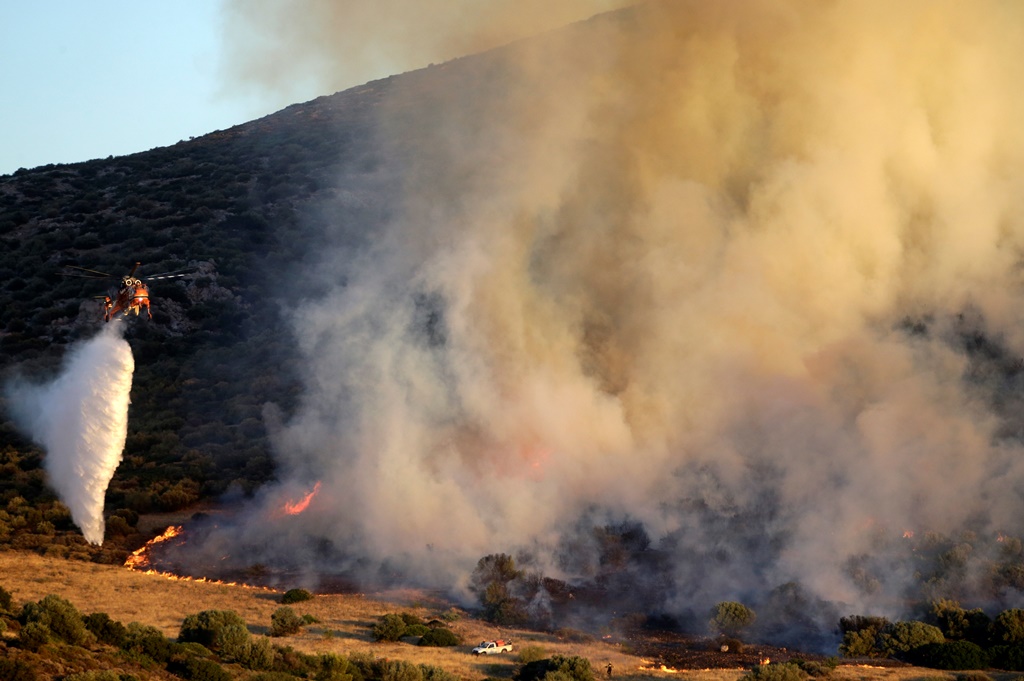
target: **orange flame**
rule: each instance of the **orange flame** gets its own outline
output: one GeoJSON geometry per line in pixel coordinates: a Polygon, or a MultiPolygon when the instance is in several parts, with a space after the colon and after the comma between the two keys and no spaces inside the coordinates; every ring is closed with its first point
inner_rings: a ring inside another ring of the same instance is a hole
{"type": "Polygon", "coordinates": [[[292,501],[286,502],[282,508],[283,512],[289,515],[298,515],[305,511],[309,506],[312,500],[319,490],[322,483],[318,481],[310,492],[305,495],[302,499],[296,502],[292,501]]]}
{"type": "Polygon", "coordinates": [[[181,581],[210,584],[224,586],[233,586],[269,592],[277,592],[277,590],[269,587],[258,586],[235,582],[228,582],[201,577],[194,577],[156,570],[149,567],[150,563],[149,552],[154,545],[167,541],[182,534],[183,526],[170,526],[160,535],[149,541],[142,547],[133,552],[125,561],[124,566],[133,571],[141,572],[142,574],[159,576],[172,581],[181,581]]]}
{"type": "Polygon", "coordinates": [[[153,546],[171,539],[181,534],[183,530],[182,526],[170,526],[160,535],[149,541],[142,547],[134,551],[126,560],[124,566],[132,570],[140,570],[148,566],[150,562],[148,553],[153,546]]]}

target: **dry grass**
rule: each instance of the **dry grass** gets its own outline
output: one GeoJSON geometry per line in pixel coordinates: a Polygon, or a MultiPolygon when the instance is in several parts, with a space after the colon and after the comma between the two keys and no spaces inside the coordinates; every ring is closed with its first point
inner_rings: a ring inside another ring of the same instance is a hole
{"type": "MultiPolygon", "coordinates": [[[[320,622],[305,628],[302,634],[274,641],[305,652],[368,653],[380,657],[435,665],[466,679],[489,677],[511,677],[515,668],[515,654],[480,658],[470,655],[468,650],[479,640],[511,635],[520,649],[527,645],[539,646],[548,654],[580,655],[589,659],[598,671],[612,663],[617,681],[676,678],[688,681],[736,681],[746,670],[690,670],[682,671],[642,669],[651,663],[627,653],[618,645],[606,642],[566,643],[546,634],[526,631],[495,630],[494,626],[464,615],[450,625],[468,644],[454,648],[423,648],[405,643],[374,643],[369,632],[379,616],[389,612],[409,612],[430,620],[449,610],[451,604],[431,599],[418,592],[399,591],[383,593],[350,595],[318,595],[312,600],[290,605],[297,613],[313,615],[320,622]]],[[[271,615],[280,606],[280,593],[242,587],[187,581],[129,571],[125,568],[42,557],[34,554],[0,551],[0,585],[11,592],[17,604],[38,600],[51,593],[69,599],[82,613],[103,612],[124,623],[138,622],[159,627],[167,637],[176,638],[185,615],[211,609],[232,610],[240,614],[254,634],[265,634],[269,628],[271,615]]],[[[912,668],[849,666],[841,666],[832,678],[838,681],[915,681],[956,678],[952,674],[912,668]]],[[[1009,681],[1019,675],[992,675],[995,681],[1009,681]]]]}

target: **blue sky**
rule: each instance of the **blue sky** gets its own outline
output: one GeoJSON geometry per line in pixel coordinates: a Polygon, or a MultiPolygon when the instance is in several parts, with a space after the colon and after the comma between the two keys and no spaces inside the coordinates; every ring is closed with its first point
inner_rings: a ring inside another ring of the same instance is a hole
{"type": "MultiPolygon", "coordinates": [[[[262,101],[225,88],[221,0],[0,0],[0,175],[51,163],[69,163],[147,150],[258,118],[289,103],[262,101]]],[[[302,101],[322,94],[311,91],[302,101]]]]}

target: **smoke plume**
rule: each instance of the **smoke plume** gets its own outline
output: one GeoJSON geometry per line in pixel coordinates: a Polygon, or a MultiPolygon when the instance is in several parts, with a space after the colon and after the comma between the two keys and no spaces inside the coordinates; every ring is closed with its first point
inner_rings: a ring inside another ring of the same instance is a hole
{"type": "Polygon", "coordinates": [[[62,371],[52,382],[41,385],[14,383],[7,385],[7,397],[15,419],[21,429],[45,450],[44,466],[50,485],[69,509],[73,520],[88,541],[98,545],[103,541],[105,525],[103,512],[106,489],[121,459],[127,432],[128,409],[134,362],[130,347],[121,336],[121,323],[107,324],[99,335],[70,349],[62,371]]]}
{"type": "MultiPolygon", "coordinates": [[[[908,561],[904,537],[941,536],[953,544],[1024,532],[1022,407],[1024,198],[1024,95],[1019,85],[1024,55],[1024,6],[1009,1],[653,2],[389,83],[379,122],[380,144],[401,184],[401,205],[366,243],[320,241],[317,295],[295,309],[298,348],[308,365],[307,398],[276,438],[285,486],[265,498],[277,504],[322,481],[321,493],[274,543],[292,558],[307,537],[312,561],[326,543],[369,564],[405,567],[421,579],[451,585],[488,553],[514,552],[542,572],[571,581],[596,575],[605,559],[592,528],[641,526],[659,555],[659,605],[671,612],[701,612],[720,599],[766,604],[784,588],[849,611],[897,614],[920,567],[908,561]]],[[[977,549],[964,562],[957,588],[964,599],[985,594],[977,549]]]]}
{"type": "Polygon", "coordinates": [[[225,81],[232,92],[255,93],[284,105],[293,103],[296,95],[335,91],[394,74],[498,46],[507,42],[567,24],[600,11],[628,4],[628,0],[561,0],[556,4],[541,0],[448,0],[426,3],[409,0],[380,0],[370,3],[348,0],[305,0],[300,3],[284,0],[227,0],[224,11],[225,81]]]}

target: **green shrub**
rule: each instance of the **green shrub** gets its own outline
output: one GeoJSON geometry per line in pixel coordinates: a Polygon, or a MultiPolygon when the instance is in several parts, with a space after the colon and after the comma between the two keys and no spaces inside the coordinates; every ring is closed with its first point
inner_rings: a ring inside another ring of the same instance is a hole
{"type": "Polygon", "coordinates": [[[784,663],[772,663],[758,666],[753,668],[745,675],[739,681],[804,681],[808,676],[797,664],[790,662],[784,663]]]}
{"type": "Polygon", "coordinates": [[[405,635],[406,625],[400,615],[391,613],[381,616],[378,622],[374,625],[372,633],[373,639],[378,642],[389,641],[398,641],[401,637],[405,635]]]}
{"type": "Polygon", "coordinates": [[[173,643],[164,636],[160,630],[151,625],[145,625],[135,622],[127,624],[125,640],[121,648],[127,651],[143,655],[161,664],[166,664],[170,659],[174,651],[173,643]]]}
{"type": "Polygon", "coordinates": [[[274,611],[271,617],[271,621],[270,636],[281,637],[298,633],[301,629],[303,625],[303,620],[289,607],[283,606],[274,611]]]}
{"type": "Polygon", "coordinates": [[[121,676],[118,672],[110,670],[100,670],[98,671],[89,671],[74,673],[64,677],[64,681],[121,681],[121,676]]]}
{"type": "Polygon", "coordinates": [[[421,669],[416,665],[403,660],[385,660],[380,666],[380,681],[423,681],[423,677],[421,669]]]}
{"type": "Polygon", "coordinates": [[[353,668],[345,657],[331,653],[324,653],[319,656],[319,667],[315,677],[316,681],[353,681],[353,668]]]}
{"type": "Polygon", "coordinates": [[[738,637],[756,621],[756,612],[739,602],[719,602],[710,612],[709,626],[712,631],[731,637],[738,637]]]}
{"type": "Polygon", "coordinates": [[[992,624],[992,631],[993,637],[997,642],[1007,644],[1024,643],[1024,609],[1008,609],[999,613],[992,624]]]}
{"type": "Polygon", "coordinates": [[[915,648],[906,655],[907,660],[918,666],[949,670],[970,670],[985,669],[989,667],[990,662],[988,653],[979,646],[969,641],[959,640],[939,643],[930,643],[915,648]]]}
{"type": "Polygon", "coordinates": [[[456,646],[461,644],[460,638],[453,632],[446,628],[439,628],[429,629],[423,634],[418,642],[418,646],[447,647],[456,646]]]}
{"type": "Polygon", "coordinates": [[[196,642],[214,651],[219,652],[232,659],[241,654],[250,637],[244,621],[236,612],[228,610],[207,610],[187,616],[183,621],[178,638],[178,642],[196,642]]]}
{"type": "Polygon", "coordinates": [[[533,661],[525,664],[520,668],[516,676],[517,681],[539,681],[546,678],[551,674],[567,681],[594,681],[594,675],[593,670],[588,659],[577,656],[554,655],[550,658],[533,661]]]}
{"type": "Polygon", "coordinates": [[[968,640],[983,646],[987,643],[989,633],[992,623],[990,619],[981,609],[965,610],[955,600],[940,599],[932,603],[932,608],[927,622],[939,626],[947,640],[968,640]]]}
{"type": "Polygon", "coordinates": [[[18,645],[23,648],[30,651],[37,651],[41,647],[49,642],[50,638],[50,631],[45,625],[38,622],[31,622],[21,627],[18,636],[18,645]]]}
{"type": "Polygon", "coordinates": [[[0,613],[11,613],[13,605],[13,598],[12,594],[2,587],[0,587],[0,613]]]}
{"type": "Polygon", "coordinates": [[[535,645],[529,645],[520,649],[516,657],[517,661],[521,664],[524,664],[537,661],[545,658],[546,652],[541,646],[535,645]]]}
{"type": "Polygon", "coordinates": [[[268,670],[272,668],[275,660],[275,653],[272,644],[268,638],[260,636],[261,637],[251,637],[235,660],[244,667],[251,670],[268,670]]]}
{"type": "Polygon", "coordinates": [[[68,601],[58,596],[51,594],[36,603],[25,604],[19,619],[23,624],[38,623],[46,627],[54,638],[72,645],[78,646],[83,645],[91,641],[93,637],[87,628],[79,611],[68,601]]]}
{"type": "Polygon", "coordinates": [[[835,670],[838,665],[838,660],[834,657],[830,657],[823,661],[807,660],[799,658],[792,658],[789,662],[796,665],[810,677],[821,678],[828,676],[835,670]]]}
{"type": "Polygon", "coordinates": [[[36,681],[40,678],[34,665],[28,661],[0,658],[0,679],[7,681],[36,681]]]}
{"type": "Polygon", "coordinates": [[[418,616],[411,613],[403,612],[399,615],[407,626],[420,625],[424,624],[423,620],[418,616]]]}
{"type": "Polygon", "coordinates": [[[876,640],[876,647],[881,654],[890,657],[896,657],[904,654],[916,648],[933,643],[941,643],[945,640],[941,630],[934,626],[918,621],[898,621],[883,628],[879,633],[876,640]]]}
{"type": "Polygon", "coordinates": [[[1024,671],[1024,644],[1016,643],[1018,644],[994,646],[988,650],[991,666],[995,668],[1010,671],[1024,671]]]}
{"type": "Polygon", "coordinates": [[[298,588],[287,590],[282,596],[280,602],[283,604],[291,604],[310,600],[314,598],[313,594],[307,590],[298,588]]]}
{"type": "Polygon", "coordinates": [[[408,624],[402,637],[417,636],[422,637],[432,630],[431,628],[424,624],[408,624]]]}
{"type": "Polygon", "coordinates": [[[419,667],[423,681],[460,681],[461,678],[439,667],[426,664],[420,664],[419,667]]]}
{"type": "Polygon", "coordinates": [[[126,627],[118,621],[114,620],[106,613],[91,613],[83,618],[84,625],[100,642],[120,648],[123,646],[127,633],[126,627]]]}
{"type": "Polygon", "coordinates": [[[182,660],[177,660],[168,665],[168,671],[188,681],[232,681],[231,675],[217,663],[211,660],[199,658],[189,658],[182,660]]]}

